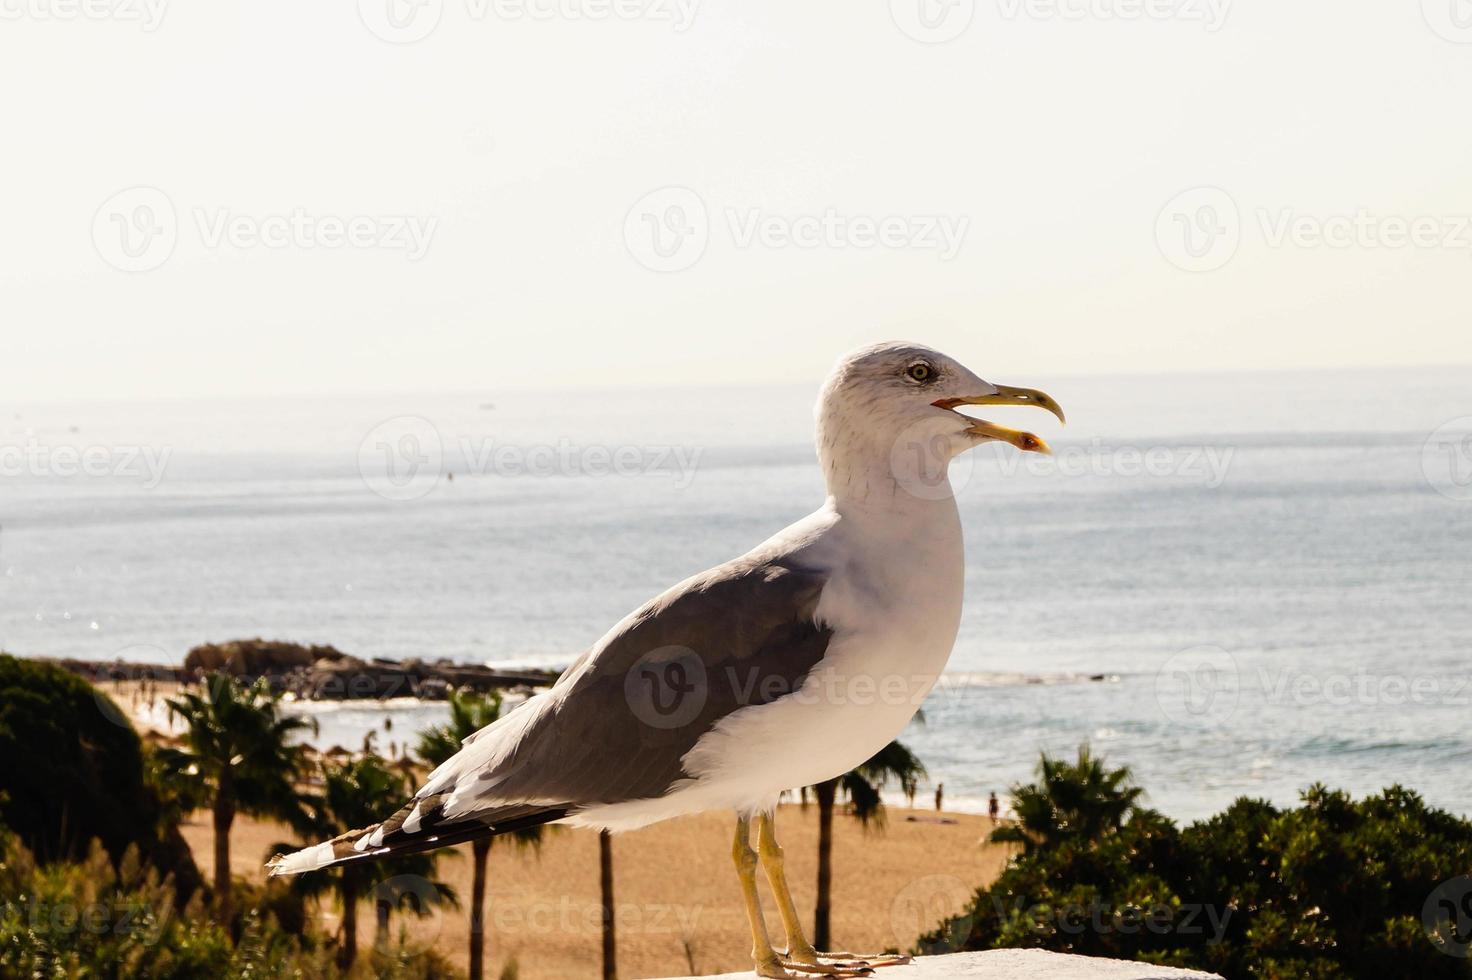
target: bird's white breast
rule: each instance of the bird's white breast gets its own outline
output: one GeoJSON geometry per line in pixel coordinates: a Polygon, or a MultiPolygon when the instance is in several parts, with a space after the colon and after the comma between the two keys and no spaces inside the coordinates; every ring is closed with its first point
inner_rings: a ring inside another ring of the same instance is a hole
{"type": "Polygon", "coordinates": [[[805,556],[829,570],[816,618],[834,631],[827,652],[797,692],[771,703],[741,708],[724,718],[687,753],[682,763],[692,779],[664,798],[586,810],[582,822],[621,830],[699,809],[726,808],[751,811],[771,806],[782,791],[826,781],[861,764],[903,732],[940,676],[954,644],[961,614],[964,569],[959,522],[953,509],[937,508],[936,520],[895,536],[891,525],[873,531],[858,521],[833,521],[805,550],[805,556]]]}

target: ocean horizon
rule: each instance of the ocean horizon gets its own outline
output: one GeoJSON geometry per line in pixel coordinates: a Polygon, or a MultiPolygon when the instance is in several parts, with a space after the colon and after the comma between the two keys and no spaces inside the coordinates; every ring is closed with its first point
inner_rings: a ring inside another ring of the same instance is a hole
{"type": "MultiPolygon", "coordinates": [[[[954,807],[973,808],[1030,774],[1040,751],[1070,755],[1081,742],[1134,771],[1151,805],[1178,819],[1202,818],[1245,794],[1288,805],[1312,782],[1363,794],[1400,782],[1454,813],[1472,813],[1472,606],[1472,367],[1170,376],[993,378],[1046,388],[1069,412],[1067,429],[1038,413],[987,411],[988,418],[1038,431],[1056,450],[1049,460],[988,446],[957,461],[952,474],[966,531],[968,600],[949,670],[904,738],[924,761],[954,807]]],[[[497,666],[564,666],[627,612],[675,582],[744,551],[821,504],[823,487],[811,444],[812,385],[739,388],[204,399],[125,403],[3,404],[0,417],[0,649],[21,656],[180,663],[192,645],[250,637],[330,644],[358,657],[442,657],[497,666]]],[[[354,745],[370,729],[400,738],[444,709],[436,704],[310,704],[324,726],[321,742],[354,745]]]]}

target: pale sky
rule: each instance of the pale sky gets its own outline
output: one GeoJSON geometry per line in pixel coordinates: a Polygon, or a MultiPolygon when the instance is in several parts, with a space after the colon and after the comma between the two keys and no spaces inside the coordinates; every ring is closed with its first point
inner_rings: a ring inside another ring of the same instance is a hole
{"type": "Polygon", "coordinates": [[[594,0],[258,0],[248,4],[107,0],[0,0],[0,124],[5,150],[0,271],[0,387],[7,400],[630,385],[815,382],[844,349],[900,336],[938,346],[990,377],[1472,362],[1472,126],[1472,9],[1465,0],[594,0]]]}

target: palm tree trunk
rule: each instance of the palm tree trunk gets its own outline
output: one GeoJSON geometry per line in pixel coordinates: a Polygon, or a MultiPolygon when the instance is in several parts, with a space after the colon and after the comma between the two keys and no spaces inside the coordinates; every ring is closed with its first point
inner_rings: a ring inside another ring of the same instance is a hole
{"type": "Polygon", "coordinates": [[[375,940],[375,948],[386,953],[390,945],[390,915],[392,908],[386,889],[380,888],[375,891],[375,917],[376,923],[375,940]]]}
{"type": "Polygon", "coordinates": [[[492,842],[489,837],[473,841],[473,879],[470,917],[469,980],[483,980],[484,934],[484,909],[488,855],[492,842]]]}
{"type": "Polygon", "coordinates": [[[834,779],[816,785],[814,789],[819,811],[819,831],[817,889],[814,930],[814,946],[820,950],[831,949],[830,920],[832,864],[832,839],[833,819],[838,780],[834,779]]]}
{"type": "Polygon", "coordinates": [[[602,980],[616,980],[616,943],[614,893],[611,836],[607,830],[599,832],[600,877],[603,923],[602,945],[603,961],[602,980]]]}
{"type": "Polygon", "coordinates": [[[352,883],[343,883],[341,897],[343,909],[342,929],[343,943],[338,955],[339,965],[346,970],[355,960],[357,948],[357,904],[358,898],[356,885],[352,883]]]}
{"type": "Polygon", "coordinates": [[[223,780],[217,789],[213,806],[214,854],[214,888],[218,921],[228,928],[233,914],[231,889],[230,834],[235,814],[235,805],[232,786],[223,780]]]}

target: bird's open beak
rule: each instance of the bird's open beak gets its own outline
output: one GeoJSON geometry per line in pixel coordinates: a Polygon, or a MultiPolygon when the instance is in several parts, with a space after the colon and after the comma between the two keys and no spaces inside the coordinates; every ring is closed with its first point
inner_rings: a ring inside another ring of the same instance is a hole
{"type": "MultiPolygon", "coordinates": [[[[940,399],[932,403],[935,407],[953,411],[962,405],[1022,405],[1043,408],[1053,413],[1062,423],[1066,424],[1064,412],[1055,400],[1044,392],[1034,389],[995,385],[996,393],[975,396],[940,399]]],[[[1031,433],[1012,429],[982,420],[973,420],[963,415],[972,423],[967,433],[1005,442],[1021,450],[1049,454],[1052,450],[1041,438],[1031,433]]]]}

